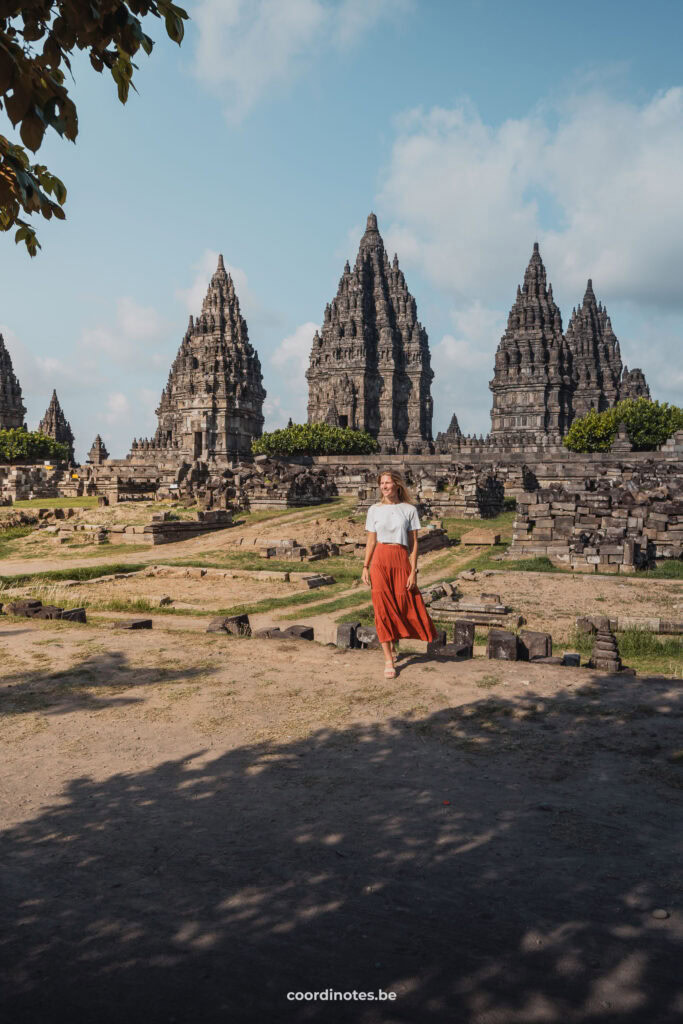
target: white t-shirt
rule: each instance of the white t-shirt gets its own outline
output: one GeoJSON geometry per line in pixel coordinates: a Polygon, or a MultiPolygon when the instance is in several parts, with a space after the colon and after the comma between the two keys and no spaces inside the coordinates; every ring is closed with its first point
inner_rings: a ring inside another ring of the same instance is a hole
{"type": "Polygon", "coordinates": [[[377,542],[388,544],[401,544],[410,550],[408,532],[414,530],[419,530],[420,524],[416,508],[408,503],[402,502],[393,504],[386,504],[378,503],[371,506],[368,510],[365,527],[366,531],[377,533],[377,542]]]}

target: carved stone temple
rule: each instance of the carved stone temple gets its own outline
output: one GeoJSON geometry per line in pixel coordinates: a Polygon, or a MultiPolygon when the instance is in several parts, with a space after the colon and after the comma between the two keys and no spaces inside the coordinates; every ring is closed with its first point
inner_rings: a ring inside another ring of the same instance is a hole
{"type": "Polygon", "coordinates": [[[24,419],[26,411],[23,401],[21,387],[13,369],[12,360],[4,342],[2,334],[0,334],[0,429],[20,428],[25,425],[24,419]]]}
{"type": "Polygon", "coordinates": [[[619,345],[606,310],[596,299],[590,279],[581,306],[573,310],[566,334],[563,334],[560,310],[555,303],[536,242],[531,258],[509,315],[507,327],[496,352],[494,376],[489,385],[493,395],[491,440],[508,440],[514,435],[542,435],[557,440],[566,433],[574,418],[582,416],[592,408],[602,412],[624,398],[651,396],[643,372],[622,367],[619,345]]]}
{"type": "Polygon", "coordinates": [[[376,216],[370,213],[353,269],[346,263],[336,296],[326,307],[322,329],[314,335],[307,378],[309,391],[308,422],[323,422],[367,431],[379,441],[383,452],[428,452],[431,446],[433,405],[431,383],[434,375],[431,367],[427,333],[417,319],[416,303],[408,289],[396,255],[390,264],[377,224],[376,216]]]}
{"type": "Polygon", "coordinates": [[[133,449],[177,449],[179,459],[190,461],[212,457],[224,458],[251,453],[251,440],[261,435],[264,421],[262,410],[265,395],[259,358],[249,341],[246,321],[241,315],[239,302],[231,276],[226,272],[223,257],[219,256],[217,268],[211,279],[201,312],[196,320],[190,315],[189,325],[173,364],[157,410],[158,426],[153,442],[133,442],[133,449]]]}
{"type": "Polygon", "coordinates": [[[52,397],[44,416],[38,427],[39,432],[51,437],[56,441],[67,445],[69,452],[69,460],[72,464],[75,460],[74,451],[74,436],[69,423],[66,419],[60,404],[55,390],[53,390],[52,397]]]}

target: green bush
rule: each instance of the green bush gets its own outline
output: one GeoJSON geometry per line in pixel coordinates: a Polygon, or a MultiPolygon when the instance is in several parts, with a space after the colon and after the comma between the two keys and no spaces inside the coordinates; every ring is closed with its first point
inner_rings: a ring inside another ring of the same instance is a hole
{"type": "Polygon", "coordinates": [[[371,454],[378,451],[379,446],[376,440],[366,432],[332,426],[324,423],[312,423],[310,424],[292,424],[285,428],[266,433],[252,442],[252,453],[272,456],[285,455],[371,454]]]}
{"type": "Polygon", "coordinates": [[[34,464],[47,460],[64,461],[68,460],[69,450],[67,445],[57,442],[52,438],[39,432],[29,432],[21,428],[0,430],[0,463],[23,464],[34,464]]]}
{"type": "Polygon", "coordinates": [[[611,409],[599,413],[593,409],[583,417],[574,421],[562,443],[570,450],[583,453],[609,450],[617,434],[620,423],[624,423],[631,442],[636,450],[655,450],[677,431],[683,429],[683,408],[642,398],[623,400],[611,409]]]}

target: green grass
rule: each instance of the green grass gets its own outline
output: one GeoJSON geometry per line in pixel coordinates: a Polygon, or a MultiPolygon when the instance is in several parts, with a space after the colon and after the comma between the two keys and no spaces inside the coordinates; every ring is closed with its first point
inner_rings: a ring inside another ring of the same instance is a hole
{"type": "Polygon", "coordinates": [[[654,569],[644,570],[639,570],[637,574],[637,578],[669,579],[683,579],[683,559],[672,559],[670,560],[660,561],[654,569]]]}
{"type": "Polygon", "coordinates": [[[516,515],[516,510],[508,510],[495,517],[488,519],[468,519],[449,517],[443,518],[443,525],[451,539],[459,540],[463,534],[474,529],[488,529],[501,533],[501,539],[510,541],[512,536],[512,528],[516,515]]]}
{"type": "Polygon", "coordinates": [[[0,559],[10,557],[13,552],[13,542],[18,539],[26,536],[33,532],[34,528],[29,525],[24,526],[12,526],[0,532],[0,559]]]}
{"type": "Polygon", "coordinates": [[[47,582],[58,582],[66,580],[77,580],[81,581],[94,579],[106,575],[133,572],[146,568],[147,563],[109,563],[104,565],[77,567],[8,576],[0,576],[0,583],[4,586],[24,586],[32,583],[47,582]]]}
{"type": "Polygon", "coordinates": [[[374,625],[374,610],[371,603],[359,607],[350,612],[347,612],[334,620],[338,623],[353,622],[360,622],[361,625],[368,626],[374,625]]]}
{"type": "Polygon", "coordinates": [[[336,496],[316,506],[303,506],[284,509],[264,509],[253,512],[239,512],[236,517],[236,522],[248,526],[274,519],[280,519],[288,516],[308,519],[321,515],[327,518],[343,518],[355,506],[355,499],[345,496],[336,496]]]}
{"type": "MultiPolygon", "coordinates": [[[[313,606],[307,610],[307,615],[317,615],[330,613],[342,609],[352,607],[358,605],[365,605],[367,601],[367,597],[366,593],[356,593],[358,594],[344,596],[332,601],[327,601],[313,606]]],[[[283,619],[297,618],[298,612],[282,616],[283,619]]]]}
{"type": "Polygon", "coordinates": [[[262,558],[255,552],[224,552],[217,550],[207,552],[201,556],[185,559],[176,559],[165,563],[170,565],[205,568],[280,571],[299,574],[307,574],[322,573],[334,576],[337,582],[348,582],[359,578],[362,570],[362,564],[359,559],[353,556],[341,556],[319,560],[312,562],[262,558]]]}
{"type": "MultiPolygon", "coordinates": [[[[680,678],[683,674],[683,639],[676,637],[662,637],[644,629],[632,628],[615,634],[622,660],[627,666],[635,668],[639,674],[661,674],[680,678]]],[[[592,653],[594,635],[573,630],[566,643],[559,640],[554,646],[574,650],[587,657],[592,653]]]]}
{"type": "Polygon", "coordinates": [[[97,496],[71,497],[39,498],[27,500],[19,500],[14,503],[14,507],[21,508],[86,508],[97,507],[98,501],[97,496]]]}

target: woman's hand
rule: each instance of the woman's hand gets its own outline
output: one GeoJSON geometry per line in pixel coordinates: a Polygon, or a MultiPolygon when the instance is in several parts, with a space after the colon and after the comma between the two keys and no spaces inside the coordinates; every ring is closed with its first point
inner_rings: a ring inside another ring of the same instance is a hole
{"type": "Polygon", "coordinates": [[[361,577],[362,581],[365,585],[370,586],[370,582],[369,571],[368,567],[364,566],[362,571],[362,575],[361,577]]]}
{"type": "Polygon", "coordinates": [[[416,570],[411,570],[407,582],[406,587],[410,592],[417,590],[417,575],[416,570]]]}

